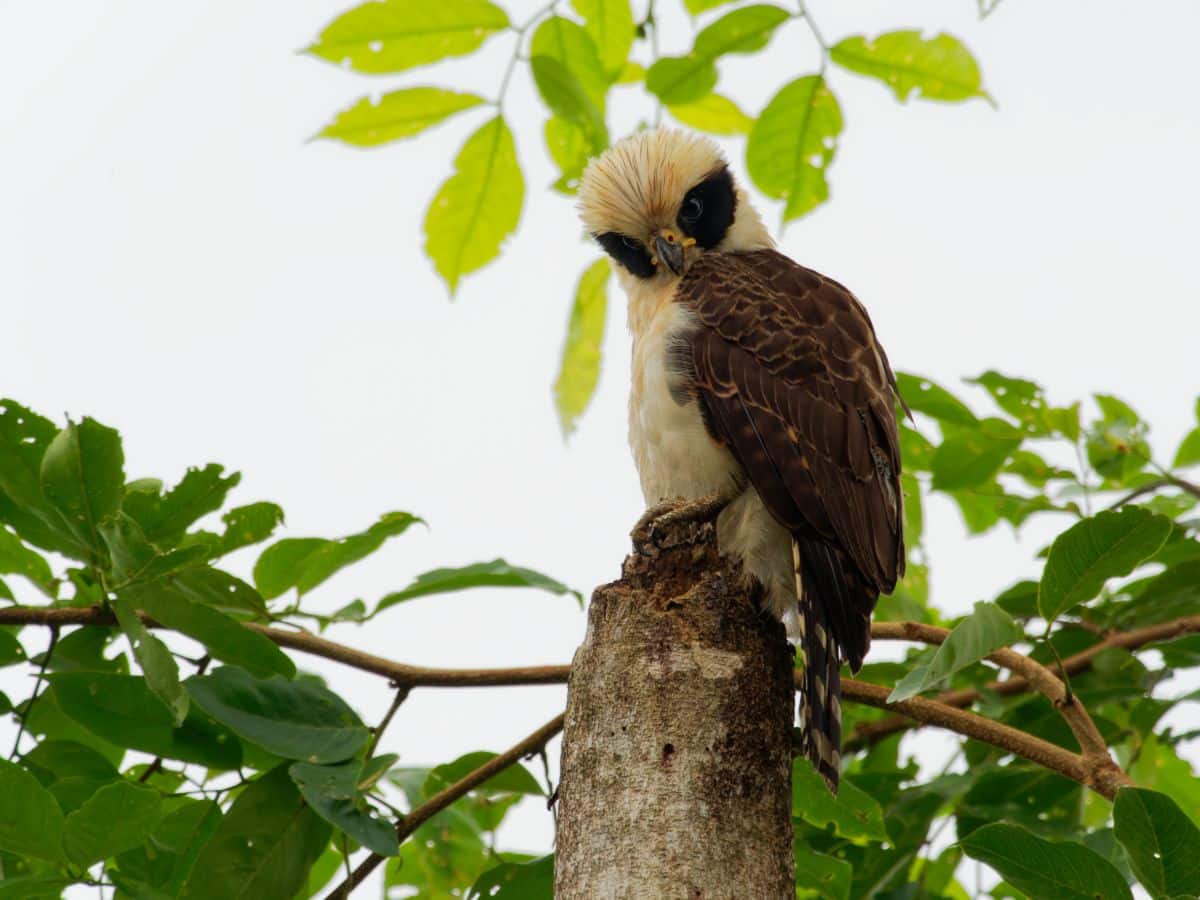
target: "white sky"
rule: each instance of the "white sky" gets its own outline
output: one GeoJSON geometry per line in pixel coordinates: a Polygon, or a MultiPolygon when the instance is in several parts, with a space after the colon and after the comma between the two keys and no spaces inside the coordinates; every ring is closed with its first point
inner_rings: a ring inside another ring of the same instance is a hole
{"type": "MultiPolygon", "coordinates": [[[[491,93],[510,51],[512,36],[494,37],[478,57],[386,79],[361,77],[295,53],[348,4],[341,0],[167,4],[142,0],[23,4],[0,2],[0,249],[3,344],[0,390],[50,416],[90,414],[123,431],[129,476],[179,477],[186,466],[217,460],[246,475],[233,501],[276,500],[287,510],[289,536],[334,536],[363,528],[388,509],[413,510],[430,521],[312,594],[313,607],[331,610],[358,596],[370,603],[425,569],[505,556],[584,589],[615,577],[641,503],[625,439],[628,350],[620,298],[613,293],[600,392],[570,445],[560,439],[550,395],[575,280],[596,252],[581,240],[571,201],[544,189],[555,176],[539,140],[543,113],[526,75],[519,75],[508,103],[528,186],[521,227],[502,260],[466,280],[452,305],[422,252],[424,208],[464,138],[491,114],[479,109],[411,141],[368,152],[306,139],[358,95],[399,85],[442,84],[491,93]]],[[[1166,458],[1189,426],[1199,384],[1200,279],[1194,257],[1200,226],[1200,117],[1194,60],[1200,8],[1191,3],[1007,2],[984,23],[969,0],[809,2],[827,38],[913,26],[954,32],[974,50],[999,110],[984,105],[897,104],[879,83],[831,71],[847,124],[831,174],[833,202],[786,231],[783,250],[850,285],[868,306],[895,365],[957,387],[957,378],[992,367],[1043,382],[1060,403],[1097,389],[1120,394],[1154,424],[1155,449],[1166,458]]],[[[491,591],[423,600],[392,610],[368,629],[343,628],[335,638],[413,664],[477,666],[568,661],[586,622],[571,600],[533,593],[491,591]]],[[[562,688],[414,692],[384,743],[411,764],[438,763],[475,748],[502,749],[562,709],[562,688]]],[[[1034,570],[1031,555],[1058,523],[1052,520],[1019,546],[1006,535],[967,543],[950,504],[935,499],[927,516],[936,603],[957,612],[1034,570]]],[[[779,84],[816,69],[815,47],[801,22],[779,31],[768,58],[725,62],[720,88],[755,113],[779,84]]],[[[375,721],[389,696],[382,681],[306,660],[375,721]]],[[[544,851],[552,834],[548,815],[529,804],[505,833],[507,846],[544,851]]],[[[613,94],[610,130],[620,136],[652,107],[625,87],[613,94]]],[[[690,26],[667,1],[665,53],[684,51],[690,26]]],[[[508,3],[519,22],[541,3],[508,3]]],[[[743,172],[741,141],[729,143],[736,171],[743,172]]]]}

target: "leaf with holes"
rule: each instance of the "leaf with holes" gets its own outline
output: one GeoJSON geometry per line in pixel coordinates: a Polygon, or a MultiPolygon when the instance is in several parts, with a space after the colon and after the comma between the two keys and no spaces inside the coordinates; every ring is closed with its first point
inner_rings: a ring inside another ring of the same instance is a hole
{"type": "Polygon", "coordinates": [[[747,145],[747,166],[751,179],[768,196],[787,200],[783,217],[785,222],[801,217],[827,200],[829,194],[826,171],[833,158],[843,123],[839,104],[820,74],[798,79],[783,87],[769,102],[751,129],[747,145]]]}
{"type": "Polygon", "coordinates": [[[554,389],[559,421],[565,436],[573,432],[578,420],[592,399],[600,375],[601,355],[607,308],[607,287],[611,269],[607,259],[601,258],[585,270],[578,283],[561,360],[559,374],[554,389]]]}
{"type": "Polygon", "coordinates": [[[897,387],[902,398],[913,411],[922,413],[940,421],[968,427],[976,425],[978,419],[965,404],[949,392],[929,379],[916,375],[903,372],[896,373],[897,387]]]}
{"type": "Polygon", "coordinates": [[[515,230],[520,216],[524,193],[524,182],[511,133],[502,117],[496,117],[477,130],[466,142],[455,160],[455,173],[444,183],[431,203],[425,220],[426,250],[453,296],[462,277],[481,268],[498,256],[502,242],[515,230]]]}
{"type": "Polygon", "coordinates": [[[1006,422],[996,417],[979,421],[975,427],[947,429],[945,439],[936,449],[931,460],[932,485],[935,490],[947,491],[978,487],[990,481],[1022,442],[1022,433],[1006,422]]]}
{"type": "Polygon", "coordinates": [[[122,504],[123,511],[139,525],[147,540],[163,549],[174,547],[182,538],[188,527],[203,516],[220,508],[230,490],[240,482],[240,474],[235,472],[226,477],[222,465],[210,464],[201,469],[190,468],[176,487],[162,495],[156,490],[128,490],[122,504]]]}
{"type": "Polygon", "coordinates": [[[371,147],[416,135],[458,113],[484,103],[484,99],[476,94],[458,92],[432,87],[414,87],[389,92],[378,98],[365,97],[338,114],[334,120],[319,132],[318,137],[335,139],[357,147],[371,147]]]}
{"type": "Polygon", "coordinates": [[[307,52],[339,65],[346,65],[360,72],[374,74],[396,72],[475,52],[492,34],[509,27],[510,22],[504,10],[487,0],[440,0],[433,2],[418,0],[371,0],[339,16],[322,31],[316,43],[307,48],[307,52]]]}
{"type": "Polygon", "coordinates": [[[1109,578],[1128,574],[1164,544],[1173,527],[1170,519],[1136,506],[1126,506],[1117,511],[1105,511],[1077,523],[1056,538],[1050,549],[1039,587],[1038,607],[1042,616],[1050,622],[1074,607],[1095,597],[1109,578]]]}
{"type": "Polygon", "coordinates": [[[933,100],[955,101],[988,96],[982,89],[978,65],[970,52],[958,39],[944,33],[925,39],[919,30],[901,30],[880,35],[873,39],[857,36],[848,37],[829,48],[832,61],[851,71],[878,79],[890,87],[899,101],[906,102],[915,90],[921,98],[933,100]]]}

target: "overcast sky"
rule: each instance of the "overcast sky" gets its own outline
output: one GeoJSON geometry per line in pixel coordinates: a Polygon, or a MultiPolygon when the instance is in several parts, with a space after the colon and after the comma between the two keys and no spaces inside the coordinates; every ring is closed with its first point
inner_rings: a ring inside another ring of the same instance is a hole
{"type": "MultiPolygon", "coordinates": [[[[359,596],[369,603],[426,569],[496,558],[540,569],[583,590],[616,577],[641,500],[625,439],[628,345],[620,296],[612,294],[601,389],[575,437],[562,442],[550,393],[575,282],[596,251],[582,240],[571,202],[544,189],[556,177],[540,142],[542,107],[521,72],[508,103],[528,186],[520,230],[500,260],[464,282],[453,304],[422,253],[424,208],[464,138],[490,114],[479,109],[413,140],[366,152],[307,138],[359,95],[403,84],[439,84],[492,93],[514,39],[497,35],[477,57],[395,77],[368,79],[296,53],[347,4],[338,0],[24,2],[0,1],[0,205],[1,391],[52,417],[92,415],[124,433],[128,475],[177,479],[187,466],[218,461],[245,474],[234,501],[275,500],[286,508],[288,536],[335,536],[363,528],[388,509],[412,510],[429,521],[312,594],[313,606],[331,610],[359,596]]],[[[879,83],[831,71],[847,124],[830,175],[833,201],[784,232],[785,253],[848,284],[868,307],[895,366],[948,384],[991,367],[1040,381],[1061,404],[1097,389],[1122,395],[1152,423],[1155,448],[1166,458],[1191,423],[1192,400],[1199,391],[1200,114],[1194,61],[1200,6],[1181,0],[1146,3],[1008,0],[982,23],[971,0],[809,0],[827,38],[910,27],[954,32],[974,50],[996,103],[898,105],[879,83]]],[[[533,593],[493,591],[417,601],[390,611],[369,629],[344,628],[334,636],[400,661],[451,666],[568,662],[586,621],[572,600],[533,593]]],[[[501,750],[562,709],[562,688],[414,692],[384,741],[410,764],[437,763],[478,748],[501,750]]],[[[967,543],[955,509],[936,498],[927,517],[935,602],[957,612],[1036,569],[1031,555],[1060,522],[1034,527],[1023,545],[1006,533],[967,543]]],[[[816,69],[816,49],[801,22],[779,31],[769,57],[724,62],[720,88],[755,113],[779,84],[816,69]]],[[[382,681],[306,660],[375,721],[389,699],[382,681]]],[[[552,832],[548,815],[528,804],[505,833],[507,846],[545,851],[552,832]]],[[[626,134],[652,107],[626,87],[610,100],[612,134],[626,134]]],[[[691,28],[668,0],[664,52],[683,52],[691,28]]],[[[523,21],[540,3],[508,3],[513,20],[523,21]]],[[[734,171],[744,172],[742,141],[728,142],[734,171]]]]}

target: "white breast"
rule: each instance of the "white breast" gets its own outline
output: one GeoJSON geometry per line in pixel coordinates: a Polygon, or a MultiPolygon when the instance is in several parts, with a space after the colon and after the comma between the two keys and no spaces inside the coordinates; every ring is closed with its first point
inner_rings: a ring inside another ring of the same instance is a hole
{"type": "Polygon", "coordinates": [[[629,413],[629,438],[647,504],[680,497],[691,499],[729,488],[741,469],[728,450],[714,442],[707,433],[696,401],[681,406],[671,394],[672,375],[667,369],[667,348],[672,337],[694,326],[689,313],[677,303],[663,302],[656,305],[634,331],[632,358],[633,374],[629,413]]]}

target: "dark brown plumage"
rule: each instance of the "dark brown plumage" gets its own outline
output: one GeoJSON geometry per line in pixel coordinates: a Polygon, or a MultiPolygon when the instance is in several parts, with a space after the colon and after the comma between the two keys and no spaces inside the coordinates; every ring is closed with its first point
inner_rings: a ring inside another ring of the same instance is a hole
{"type": "Polygon", "coordinates": [[[676,368],[685,386],[699,400],[710,435],[730,449],[770,512],[792,535],[806,668],[802,727],[807,754],[835,789],[840,757],[840,664],[843,659],[857,672],[870,643],[870,617],[879,595],[892,590],[905,565],[895,379],[866,312],[846,287],[765,248],[751,253],[705,252],[680,280],[675,299],[693,311],[699,323],[676,349],[676,368]]]}

